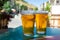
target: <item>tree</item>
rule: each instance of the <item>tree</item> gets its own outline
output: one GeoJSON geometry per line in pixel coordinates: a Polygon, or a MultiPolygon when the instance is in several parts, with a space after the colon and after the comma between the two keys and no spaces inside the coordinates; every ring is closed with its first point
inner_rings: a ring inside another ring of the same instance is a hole
{"type": "Polygon", "coordinates": [[[9,0],[0,0],[0,10],[1,10],[3,5],[5,5],[3,4],[9,0]]]}
{"type": "Polygon", "coordinates": [[[45,10],[50,12],[50,10],[51,6],[49,2],[48,1],[45,9],[45,10]]]}
{"type": "MultiPolygon", "coordinates": [[[[16,8],[18,11],[21,10],[27,10],[28,9],[27,6],[19,4],[16,3],[16,8]]],[[[20,1],[22,1],[26,3],[28,3],[26,1],[22,0],[20,1]]],[[[16,0],[19,1],[21,0],[16,0]]]]}
{"type": "Polygon", "coordinates": [[[38,10],[38,8],[33,9],[36,10],[38,10]]]}
{"type": "Polygon", "coordinates": [[[6,4],[3,5],[3,9],[7,10],[5,11],[8,12],[9,12],[11,8],[10,6],[10,2],[8,1],[4,3],[6,4]]]}
{"type": "Polygon", "coordinates": [[[21,9],[19,10],[27,10],[27,6],[22,5],[21,7],[20,5],[21,9]]]}

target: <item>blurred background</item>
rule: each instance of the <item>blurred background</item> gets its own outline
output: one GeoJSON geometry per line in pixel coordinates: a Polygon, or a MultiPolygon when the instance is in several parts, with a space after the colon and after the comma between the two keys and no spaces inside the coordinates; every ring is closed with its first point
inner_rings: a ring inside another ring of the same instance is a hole
{"type": "MultiPolygon", "coordinates": [[[[2,22],[6,22],[4,20],[7,19],[7,22],[5,24],[7,23],[7,26],[6,27],[9,27],[7,28],[8,29],[8,31],[5,28],[0,27],[0,29],[5,29],[5,30],[1,30],[0,33],[2,33],[2,35],[0,34],[0,38],[1,40],[23,40],[23,35],[21,35],[21,33],[23,34],[23,32],[22,32],[22,21],[21,21],[21,13],[20,13],[22,10],[33,10],[36,11],[39,10],[39,11],[48,11],[48,18],[49,18],[48,25],[47,26],[51,28],[47,28],[46,34],[47,34],[47,37],[49,35],[49,36],[60,35],[60,16],[57,16],[55,17],[55,16],[54,17],[53,16],[51,16],[51,14],[55,14],[55,15],[58,14],[58,15],[60,14],[60,0],[0,0],[0,17],[3,17],[3,18],[0,18],[0,25],[2,22]],[[59,20],[52,20],[52,18],[58,19],[57,18],[59,18],[59,20]],[[2,13],[2,16],[1,16],[1,13],[2,13]],[[3,15],[3,14],[6,14],[6,15],[3,15]],[[1,20],[4,19],[3,21],[1,20]],[[2,32],[2,31],[4,31],[2,32]],[[4,17],[3,16],[4,16],[4,17]],[[6,16],[7,16],[7,17],[6,16]],[[8,22],[8,23],[7,23],[8,22]],[[9,29],[8,28],[9,28],[9,29]],[[7,31],[7,32],[6,31],[7,31]],[[18,34],[18,35],[17,35],[18,34]]],[[[4,24],[1,25],[0,26],[4,25],[4,24]]]]}

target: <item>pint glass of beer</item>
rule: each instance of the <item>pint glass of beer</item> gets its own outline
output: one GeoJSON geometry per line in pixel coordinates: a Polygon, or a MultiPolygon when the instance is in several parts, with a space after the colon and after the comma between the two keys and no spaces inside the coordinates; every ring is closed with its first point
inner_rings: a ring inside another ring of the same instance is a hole
{"type": "Polygon", "coordinates": [[[34,15],[32,11],[22,11],[22,17],[21,15],[22,21],[23,31],[25,36],[29,36],[33,35],[34,27],[34,19],[35,19],[34,15]]]}
{"type": "Polygon", "coordinates": [[[38,11],[40,12],[37,11],[36,15],[35,13],[36,19],[35,18],[36,22],[36,26],[37,32],[39,34],[44,34],[46,31],[47,24],[48,18],[48,12],[46,11],[38,11]]]}

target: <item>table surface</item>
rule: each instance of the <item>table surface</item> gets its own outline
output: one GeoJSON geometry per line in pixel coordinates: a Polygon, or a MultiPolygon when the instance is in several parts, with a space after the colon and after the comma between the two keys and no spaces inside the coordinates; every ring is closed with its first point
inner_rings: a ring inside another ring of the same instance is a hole
{"type": "MultiPolygon", "coordinates": [[[[20,27],[13,29],[14,28],[10,28],[7,30],[5,31],[4,29],[4,34],[2,31],[2,34],[0,30],[0,40],[60,40],[60,35],[59,37],[60,33],[60,28],[47,28],[46,31],[46,36],[42,37],[41,35],[39,38],[35,38],[34,36],[34,38],[28,37],[26,37],[23,35],[22,26],[18,26],[20,27]]],[[[34,30],[34,34],[36,31],[36,27],[34,30]]]]}

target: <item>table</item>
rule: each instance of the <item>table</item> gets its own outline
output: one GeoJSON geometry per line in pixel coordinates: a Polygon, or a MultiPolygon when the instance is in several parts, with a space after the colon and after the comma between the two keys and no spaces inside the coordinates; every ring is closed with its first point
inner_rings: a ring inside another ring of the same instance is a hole
{"type": "MultiPolygon", "coordinates": [[[[22,26],[17,27],[19,28],[12,29],[14,28],[9,28],[8,31],[4,32],[5,33],[0,34],[0,40],[60,40],[60,35],[59,37],[60,33],[60,28],[51,28],[47,27],[46,32],[46,36],[38,38],[27,37],[26,38],[23,34],[22,26]]],[[[34,32],[36,32],[35,30],[34,32]]]]}

